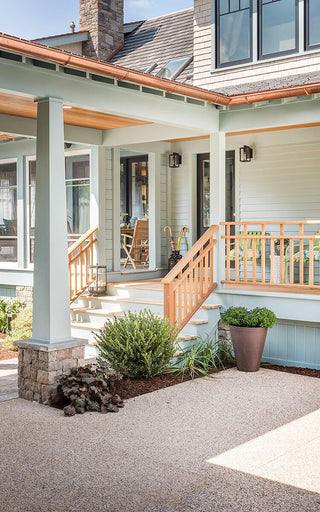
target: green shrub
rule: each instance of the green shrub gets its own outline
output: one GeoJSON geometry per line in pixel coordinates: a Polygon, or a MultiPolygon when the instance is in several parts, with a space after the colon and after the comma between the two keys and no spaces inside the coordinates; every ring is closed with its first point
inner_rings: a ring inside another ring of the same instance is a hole
{"type": "Polygon", "coordinates": [[[216,340],[216,332],[212,340],[208,335],[206,340],[201,339],[192,345],[188,349],[182,350],[179,346],[181,352],[175,359],[175,365],[167,370],[169,372],[181,374],[181,379],[183,380],[185,376],[189,377],[193,380],[197,375],[207,376],[212,369],[224,368],[226,363],[233,361],[230,344],[224,340],[216,340]]]}
{"type": "Polygon", "coordinates": [[[272,328],[276,322],[276,318],[275,314],[271,311],[265,308],[254,308],[253,310],[249,310],[244,307],[229,307],[221,316],[222,321],[227,325],[239,326],[244,327],[261,327],[272,328]]]}
{"type": "Polygon", "coordinates": [[[23,307],[23,306],[22,302],[18,299],[12,298],[8,299],[4,298],[0,298],[0,332],[2,333],[6,333],[7,331],[8,325],[7,320],[8,314],[17,314],[23,307]]]}
{"type": "Polygon", "coordinates": [[[99,355],[98,360],[100,364],[108,364],[114,370],[124,375],[136,378],[148,378],[161,373],[171,360],[175,351],[174,347],[177,335],[176,330],[169,323],[167,318],[162,318],[158,315],[152,314],[150,310],[145,310],[138,313],[131,312],[127,313],[122,318],[114,317],[114,321],[108,320],[103,328],[95,336],[98,346],[99,355]]]}
{"type": "Polygon", "coordinates": [[[30,305],[20,311],[12,322],[11,325],[11,329],[5,341],[5,344],[14,348],[13,344],[15,340],[16,341],[29,338],[32,336],[32,306],[30,305]]]}

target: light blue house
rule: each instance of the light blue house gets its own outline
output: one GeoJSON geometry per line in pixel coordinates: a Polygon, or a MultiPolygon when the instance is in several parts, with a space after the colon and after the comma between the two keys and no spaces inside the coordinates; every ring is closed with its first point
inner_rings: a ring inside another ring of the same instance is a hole
{"type": "MultiPolygon", "coordinates": [[[[195,0],[193,9],[123,27],[123,4],[118,1],[115,12],[108,1],[98,3],[108,21],[108,32],[102,37],[101,17],[93,15],[92,2],[80,2],[80,31],[31,42],[0,34],[0,295],[28,298],[34,290],[34,338],[20,349],[50,353],[84,345],[78,338],[90,338],[92,330],[101,326],[109,314],[147,307],[166,315],[182,327],[180,339],[188,341],[216,329],[221,309],[231,305],[266,306],[275,311],[278,321],[267,340],[264,358],[275,363],[320,368],[320,238],[320,164],[320,40],[316,28],[320,15],[318,2],[300,0],[217,2],[195,0]],[[147,222],[148,236],[136,269],[129,263],[124,269],[125,255],[123,248],[125,235],[133,235],[133,225],[124,225],[131,218],[147,222]],[[98,262],[108,267],[108,295],[101,298],[80,297],[89,284],[88,264],[98,262]],[[164,227],[170,225],[176,241],[181,227],[189,228],[181,243],[182,261],[166,279],[170,246],[164,227]],[[176,167],[170,167],[169,155],[178,154],[176,167]]],[[[21,396],[43,400],[55,375],[51,374],[37,391],[24,390],[21,396]]],[[[80,348],[74,358],[81,362],[80,348]]]]}

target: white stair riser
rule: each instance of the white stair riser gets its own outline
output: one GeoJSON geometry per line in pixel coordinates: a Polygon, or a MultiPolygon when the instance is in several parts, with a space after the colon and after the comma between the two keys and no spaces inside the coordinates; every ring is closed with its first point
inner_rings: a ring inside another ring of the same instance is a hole
{"type": "Polygon", "coordinates": [[[109,286],[108,289],[108,295],[116,296],[124,298],[129,298],[131,297],[143,299],[151,299],[161,301],[163,301],[163,292],[160,290],[141,289],[133,288],[128,287],[124,288],[109,286]]]}
{"type": "Polygon", "coordinates": [[[131,302],[121,302],[101,301],[97,300],[93,301],[87,300],[89,301],[82,301],[83,307],[86,308],[92,307],[93,308],[105,310],[105,311],[110,313],[115,312],[125,312],[132,311],[138,312],[145,309],[150,309],[153,313],[163,315],[163,304],[152,304],[144,303],[146,304],[131,302]]]}

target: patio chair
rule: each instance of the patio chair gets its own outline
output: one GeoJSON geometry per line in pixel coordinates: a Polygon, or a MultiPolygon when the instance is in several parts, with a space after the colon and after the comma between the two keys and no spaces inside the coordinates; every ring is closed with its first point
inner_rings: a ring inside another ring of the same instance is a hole
{"type": "MultiPolygon", "coordinates": [[[[253,239],[247,239],[247,261],[253,261],[253,239]]],[[[238,261],[244,261],[244,239],[239,239],[238,250],[238,261]]],[[[256,240],[256,259],[261,259],[261,238],[256,240]]],[[[249,236],[262,236],[262,231],[248,231],[247,234],[249,236]]],[[[235,249],[234,247],[230,252],[230,261],[235,261],[236,258],[235,249]]],[[[236,236],[244,236],[244,231],[236,232],[236,236]]],[[[235,245],[235,243],[232,244],[235,245]]]]}
{"type": "Polygon", "coordinates": [[[126,254],[126,260],[124,264],[125,269],[127,265],[130,262],[135,270],[136,268],[136,263],[147,265],[149,258],[149,235],[148,220],[137,220],[135,226],[133,235],[127,234],[122,234],[123,240],[123,248],[126,254]]]}

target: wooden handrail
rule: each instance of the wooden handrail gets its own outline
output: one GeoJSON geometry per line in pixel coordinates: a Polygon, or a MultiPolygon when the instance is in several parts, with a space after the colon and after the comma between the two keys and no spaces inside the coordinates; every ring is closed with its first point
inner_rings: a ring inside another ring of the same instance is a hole
{"type": "Polygon", "coordinates": [[[320,293],[320,220],[308,220],[306,221],[263,221],[235,222],[222,222],[221,225],[225,227],[225,234],[220,237],[226,241],[226,278],[223,282],[229,287],[246,285],[247,289],[270,289],[296,292],[307,293],[320,293]],[[304,232],[308,227],[308,233],[304,232]]]}
{"type": "Polygon", "coordinates": [[[88,267],[93,265],[93,247],[97,240],[96,234],[98,229],[97,227],[90,229],[70,246],[68,250],[69,272],[70,300],[70,304],[74,302],[88,287],[93,281],[93,277],[92,272],[89,272],[88,267]]]}
{"type": "Polygon", "coordinates": [[[210,226],[202,236],[174,267],[162,280],[164,291],[164,315],[167,316],[171,325],[176,326],[177,330],[181,330],[188,322],[217,286],[213,279],[213,269],[214,247],[217,241],[214,237],[220,226],[210,226]]]}

